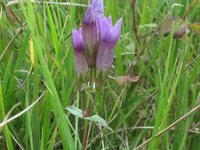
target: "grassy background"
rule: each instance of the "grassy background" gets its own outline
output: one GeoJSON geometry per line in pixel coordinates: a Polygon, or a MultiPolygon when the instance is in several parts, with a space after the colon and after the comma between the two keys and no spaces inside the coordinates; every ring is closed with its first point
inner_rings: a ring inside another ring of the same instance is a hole
{"type": "MultiPolygon", "coordinates": [[[[103,90],[95,96],[90,92],[84,91],[80,93],[77,91],[76,76],[74,70],[73,51],[71,41],[71,32],[73,28],[79,28],[83,17],[87,7],[78,6],[60,5],[33,4],[28,0],[26,5],[20,4],[9,6],[19,19],[17,19],[5,6],[8,1],[1,1],[0,27],[0,123],[4,120],[6,116],[9,118],[20,112],[30,105],[35,101],[44,93],[44,95],[38,103],[26,113],[0,129],[0,149],[29,149],[33,150],[38,149],[80,149],[83,136],[83,129],[84,123],[82,119],[78,119],[68,113],[64,108],[70,105],[80,106],[86,103],[88,98],[95,102],[94,114],[99,113],[97,114],[106,120],[110,128],[104,128],[97,124],[89,122],[88,137],[87,144],[89,149],[132,149],[144,142],[152,137],[150,143],[142,148],[151,150],[160,149],[176,149],[200,150],[200,136],[199,132],[200,120],[200,111],[198,110],[194,113],[161,136],[154,138],[157,133],[171,124],[200,103],[200,36],[191,32],[186,40],[182,40],[173,38],[171,33],[168,37],[148,35],[144,37],[141,36],[156,30],[152,23],[159,25],[167,14],[183,17],[192,0],[138,0],[136,3],[136,19],[139,37],[138,42],[135,41],[133,28],[131,0],[104,0],[106,16],[111,15],[115,23],[121,16],[123,19],[122,31],[120,40],[115,50],[115,57],[112,68],[107,79],[103,90]],[[126,74],[128,69],[131,76],[140,76],[140,80],[136,83],[128,83],[124,85],[118,85],[115,78],[126,74]],[[32,38],[34,49],[34,67],[31,62],[30,53],[30,42],[32,38]],[[184,4],[184,7],[172,7],[174,3],[184,4]],[[9,111],[20,102],[20,105],[14,109],[8,116],[9,111]],[[150,27],[140,28],[141,25],[145,26],[150,25],[150,27]],[[141,52],[142,52],[139,58],[134,57],[141,52]]],[[[200,2],[198,1],[188,16],[188,21],[193,23],[200,22],[200,2]]],[[[68,0],[68,2],[88,5],[88,0],[68,0]]]]}

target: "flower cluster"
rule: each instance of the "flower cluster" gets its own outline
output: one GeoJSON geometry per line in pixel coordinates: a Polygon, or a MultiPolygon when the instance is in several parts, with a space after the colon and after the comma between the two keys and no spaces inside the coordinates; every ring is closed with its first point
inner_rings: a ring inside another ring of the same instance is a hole
{"type": "Polygon", "coordinates": [[[122,19],[119,19],[115,25],[113,27],[112,23],[112,19],[113,18],[109,17],[108,18],[104,17],[104,9],[103,0],[92,0],[91,4],[89,6],[82,22],[82,26],[83,27],[78,30],[74,29],[72,32],[72,42],[74,50],[74,56],[75,66],[76,72],[78,76],[82,76],[86,75],[89,69],[95,69],[96,75],[98,75],[101,71],[104,76],[107,75],[108,71],[112,64],[114,53],[114,51],[115,47],[120,35],[122,19]]]}

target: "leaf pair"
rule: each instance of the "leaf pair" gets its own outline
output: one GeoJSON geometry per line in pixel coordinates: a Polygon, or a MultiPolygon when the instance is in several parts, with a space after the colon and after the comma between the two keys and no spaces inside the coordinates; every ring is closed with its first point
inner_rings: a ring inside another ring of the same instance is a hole
{"type": "Polygon", "coordinates": [[[82,110],[72,106],[69,106],[65,108],[69,111],[69,112],[75,116],[85,120],[93,121],[94,122],[99,123],[104,126],[107,127],[108,126],[106,121],[104,119],[97,115],[89,116],[90,117],[85,117],[84,112],[82,110]]]}

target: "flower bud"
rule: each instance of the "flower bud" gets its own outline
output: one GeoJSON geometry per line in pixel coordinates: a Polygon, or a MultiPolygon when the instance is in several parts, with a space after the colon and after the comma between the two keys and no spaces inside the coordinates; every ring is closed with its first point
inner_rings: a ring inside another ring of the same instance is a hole
{"type": "Polygon", "coordinates": [[[81,28],[78,30],[73,30],[72,33],[72,43],[74,50],[74,59],[76,72],[79,77],[81,74],[84,75],[87,73],[88,69],[88,67],[84,51],[85,50],[83,42],[82,34],[82,30],[81,28]]]}
{"type": "Polygon", "coordinates": [[[83,30],[82,30],[84,45],[85,43],[85,52],[87,60],[88,66],[91,68],[95,67],[96,57],[97,49],[98,45],[97,28],[96,19],[94,11],[92,5],[90,5],[85,16],[83,20],[83,24],[82,26],[83,30]]]}

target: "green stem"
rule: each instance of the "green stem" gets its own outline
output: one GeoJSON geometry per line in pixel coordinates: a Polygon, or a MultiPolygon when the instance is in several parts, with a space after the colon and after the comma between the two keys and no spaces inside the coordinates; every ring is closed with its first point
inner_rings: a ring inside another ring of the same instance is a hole
{"type": "Polygon", "coordinates": [[[84,128],[83,139],[82,146],[82,150],[85,150],[87,146],[86,143],[87,138],[88,126],[88,122],[86,119],[84,122],[84,128]]]}
{"type": "MultiPolygon", "coordinates": [[[[78,149],[78,141],[77,143],[78,137],[78,117],[76,117],[75,122],[75,129],[76,133],[75,138],[75,148],[78,149]]],[[[79,108],[79,91],[77,91],[77,108],[79,108]]]]}
{"type": "MultiPolygon", "coordinates": [[[[82,150],[85,150],[87,146],[86,143],[87,138],[88,126],[88,122],[86,119],[84,122],[84,130],[83,137],[82,146],[82,150]]],[[[87,114],[83,114],[85,115],[88,115],[89,111],[89,104],[91,97],[92,92],[92,88],[90,86],[89,88],[89,92],[87,97],[86,106],[86,112],[83,112],[87,114]]]]}

